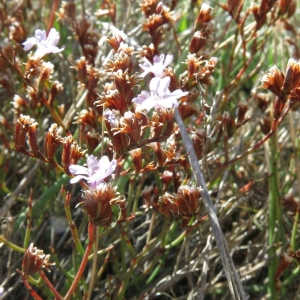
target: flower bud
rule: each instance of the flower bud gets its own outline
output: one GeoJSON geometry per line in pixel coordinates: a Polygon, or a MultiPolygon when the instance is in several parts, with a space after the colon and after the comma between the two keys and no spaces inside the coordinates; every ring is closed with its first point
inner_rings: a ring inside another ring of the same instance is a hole
{"type": "Polygon", "coordinates": [[[265,135],[269,133],[271,129],[271,122],[270,117],[267,116],[260,120],[260,126],[262,131],[265,135]]]}
{"type": "Polygon", "coordinates": [[[161,144],[157,142],[152,142],[154,143],[150,143],[149,145],[153,150],[157,158],[158,164],[159,166],[163,166],[166,161],[166,155],[161,147],[161,144]]]}
{"type": "MultiPolygon", "coordinates": [[[[18,151],[24,152],[28,152],[25,145],[26,141],[26,135],[32,127],[35,128],[38,124],[35,120],[27,116],[21,114],[17,121],[16,125],[15,126],[14,139],[15,149],[18,151]]],[[[32,136],[32,145],[35,149],[36,148],[34,144],[34,136],[32,136]]]]}
{"type": "Polygon", "coordinates": [[[38,123],[37,123],[33,125],[31,125],[29,130],[28,133],[28,139],[31,150],[35,157],[42,159],[44,159],[43,155],[42,154],[39,149],[37,139],[36,132],[38,123]]]}
{"type": "Polygon", "coordinates": [[[202,158],[204,149],[206,142],[207,139],[205,130],[204,129],[200,129],[192,135],[192,140],[195,152],[198,159],[200,159],[202,158]]]}
{"type": "Polygon", "coordinates": [[[63,91],[63,87],[62,83],[58,82],[59,81],[54,81],[52,84],[49,97],[48,100],[48,102],[52,107],[53,103],[53,102],[56,96],[63,91]]]}
{"type": "Polygon", "coordinates": [[[158,202],[153,202],[153,207],[166,217],[170,221],[182,220],[182,227],[187,226],[192,217],[198,214],[200,210],[199,201],[200,196],[200,192],[197,188],[193,187],[186,186],[182,186],[178,189],[178,193],[173,195],[166,193],[159,198],[158,202]]]}
{"type": "Polygon", "coordinates": [[[281,91],[285,78],[284,74],[274,65],[274,66],[270,68],[269,73],[264,75],[261,80],[262,82],[261,88],[262,88],[266,89],[270,91],[278,97],[282,96],[281,95],[281,91]]]}
{"type": "Polygon", "coordinates": [[[281,260],[277,268],[275,275],[275,281],[277,290],[280,290],[280,284],[279,279],[281,275],[282,275],[284,271],[290,264],[292,260],[293,254],[291,253],[296,253],[289,249],[287,252],[288,253],[283,253],[282,256],[281,260]]]}
{"type": "Polygon", "coordinates": [[[46,158],[51,161],[54,161],[54,158],[55,152],[58,146],[63,143],[63,139],[58,133],[58,131],[57,124],[52,124],[47,133],[45,138],[44,147],[44,153],[46,158]]]}
{"type": "Polygon", "coordinates": [[[213,8],[210,6],[204,3],[203,3],[200,10],[194,25],[194,29],[195,31],[201,29],[205,26],[206,26],[206,23],[208,23],[213,19],[212,12],[213,8]]]}
{"type": "Polygon", "coordinates": [[[86,151],[80,151],[80,148],[77,143],[73,140],[72,136],[69,136],[65,138],[64,137],[63,144],[62,161],[64,170],[65,170],[66,174],[71,175],[71,173],[69,170],[69,166],[72,164],[76,164],[80,158],[84,156],[85,152],[86,151]]]}
{"type": "Polygon", "coordinates": [[[191,40],[189,48],[189,52],[193,54],[196,53],[198,53],[201,49],[201,48],[205,46],[207,42],[207,38],[206,37],[202,35],[200,31],[196,31],[193,36],[192,40],[191,40]]]}
{"type": "Polygon", "coordinates": [[[300,61],[296,61],[295,59],[289,59],[286,73],[285,78],[282,89],[285,94],[286,95],[290,94],[291,90],[293,90],[298,84],[300,80],[300,61]]]}
{"type": "Polygon", "coordinates": [[[246,123],[249,119],[250,118],[245,119],[245,115],[248,109],[248,105],[245,101],[241,101],[241,103],[240,101],[238,105],[237,122],[237,126],[240,126],[246,123]]]}
{"type": "Polygon", "coordinates": [[[142,167],[142,155],[141,148],[137,148],[139,149],[136,149],[129,151],[129,153],[132,157],[132,161],[135,171],[136,174],[140,174],[139,173],[142,167]]]}
{"type": "Polygon", "coordinates": [[[113,146],[116,153],[120,155],[124,153],[124,151],[128,148],[129,142],[129,140],[125,133],[121,132],[118,131],[121,126],[120,125],[120,120],[119,122],[120,115],[118,111],[114,110],[113,112],[110,110],[105,110],[104,114],[106,127],[109,135],[112,141],[113,146]]]}
{"type": "Polygon", "coordinates": [[[121,36],[117,34],[115,34],[111,37],[107,37],[107,41],[110,45],[115,51],[116,52],[117,52],[122,42],[124,42],[121,36]]]}

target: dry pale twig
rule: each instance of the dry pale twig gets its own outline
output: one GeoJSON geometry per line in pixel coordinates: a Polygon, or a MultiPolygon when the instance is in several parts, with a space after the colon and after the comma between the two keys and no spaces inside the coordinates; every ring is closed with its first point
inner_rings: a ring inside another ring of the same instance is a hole
{"type": "Polygon", "coordinates": [[[196,154],[192,144],[188,136],[186,129],[179,112],[178,109],[175,109],[175,119],[179,127],[184,145],[187,152],[196,181],[198,187],[201,187],[201,193],[203,202],[210,219],[211,224],[216,243],[217,246],[220,252],[222,261],[230,290],[233,299],[247,299],[246,295],[243,288],[241,281],[238,275],[232,260],[228,247],[227,243],[225,239],[222,231],[220,227],[218,219],[216,215],[215,209],[209,194],[205,181],[204,177],[200,168],[196,154]]]}

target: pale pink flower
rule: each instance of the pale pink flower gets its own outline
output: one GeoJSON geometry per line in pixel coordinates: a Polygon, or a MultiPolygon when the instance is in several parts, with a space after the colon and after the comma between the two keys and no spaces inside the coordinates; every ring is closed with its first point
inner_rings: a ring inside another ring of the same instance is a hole
{"type": "Polygon", "coordinates": [[[37,49],[34,55],[36,57],[40,58],[47,54],[52,53],[56,53],[60,52],[64,50],[64,48],[60,48],[56,47],[57,44],[60,38],[59,32],[56,31],[56,29],[52,28],[49,32],[48,36],[46,36],[46,32],[45,30],[41,30],[39,29],[35,30],[35,37],[32,37],[28,38],[23,44],[25,52],[26,51],[30,50],[34,45],[37,45],[37,49]]]}
{"type": "Polygon", "coordinates": [[[162,54],[159,56],[155,55],[153,59],[153,64],[150,63],[148,59],[144,58],[144,63],[142,64],[140,64],[140,67],[145,71],[139,76],[141,77],[145,77],[149,72],[153,73],[155,77],[157,77],[162,78],[164,74],[164,70],[167,66],[171,64],[173,60],[173,55],[167,55],[166,58],[164,54],[162,54]]]}
{"type": "Polygon", "coordinates": [[[82,166],[78,165],[70,165],[69,170],[75,177],[70,180],[71,185],[78,182],[82,179],[85,179],[89,185],[91,189],[96,189],[97,185],[103,183],[103,180],[114,172],[117,164],[116,160],[109,161],[108,156],[103,156],[98,162],[97,158],[91,155],[87,158],[87,167],[82,166]]]}
{"type": "Polygon", "coordinates": [[[170,77],[165,77],[162,79],[158,77],[154,77],[150,82],[150,93],[143,91],[135,98],[131,101],[137,104],[139,109],[144,109],[148,110],[148,111],[154,107],[159,108],[173,108],[178,107],[178,103],[177,99],[178,99],[188,94],[188,92],[183,92],[182,90],[178,89],[172,92],[171,93],[168,89],[170,82],[170,77]]]}

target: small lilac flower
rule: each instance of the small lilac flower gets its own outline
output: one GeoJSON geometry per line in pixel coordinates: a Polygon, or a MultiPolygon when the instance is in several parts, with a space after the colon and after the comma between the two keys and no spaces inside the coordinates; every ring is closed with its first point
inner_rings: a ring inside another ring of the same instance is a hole
{"type": "Polygon", "coordinates": [[[48,36],[46,36],[46,32],[44,29],[43,31],[39,29],[35,30],[35,37],[28,38],[24,43],[22,43],[24,47],[24,50],[27,51],[31,49],[34,45],[37,45],[37,49],[34,55],[36,57],[40,58],[47,54],[52,53],[56,53],[60,52],[64,50],[64,48],[60,48],[56,47],[57,44],[60,38],[59,32],[56,31],[56,29],[52,28],[49,32],[48,36]]]}
{"type": "Polygon", "coordinates": [[[97,158],[91,155],[87,159],[87,167],[82,166],[78,165],[70,165],[69,170],[72,174],[76,176],[70,180],[70,183],[73,184],[78,182],[82,179],[86,179],[91,189],[95,189],[99,183],[103,183],[103,180],[114,172],[116,167],[116,160],[109,161],[108,156],[103,156],[98,162],[97,158]]]}
{"type": "Polygon", "coordinates": [[[150,63],[148,59],[144,58],[144,63],[142,64],[140,64],[140,66],[144,71],[140,76],[140,77],[144,77],[150,72],[152,72],[156,78],[157,77],[162,78],[164,74],[164,69],[169,65],[170,65],[173,60],[173,55],[168,55],[167,54],[166,59],[164,54],[162,54],[159,56],[155,55],[153,59],[153,65],[150,63]]]}
{"type": "Polygon", "coordinates": [[[170,82],[170,77],[166,77],[162,79],[158,77],[154,77],[150,82],[150,94],[144,91],[131,101],[135,103],[139,106],[139,109],[144,109],[148,110],[148,111],[154,107],[169,108],[178,107],[177,99],[184,96],[188,94],[188,92],[184,92],[179,89],[176,90],[171,93],[168,89],[170,82]]]}

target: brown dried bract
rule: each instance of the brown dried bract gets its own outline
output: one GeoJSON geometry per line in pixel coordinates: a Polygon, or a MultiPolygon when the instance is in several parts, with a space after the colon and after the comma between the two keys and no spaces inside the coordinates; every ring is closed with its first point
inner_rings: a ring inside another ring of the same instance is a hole
{"type": "Polygon", "coordinates": [[[50,255],[45,255],[42,250],[40,250],[35,247],[33,247],[33,243],[31,243],[29,247],[25,252],[22,263],[22,276],[27,277],[28,275],[32,275],[37,272],[43,269],[46,269],[49,273],[50,271],[49,267],[53,265],[55,265],[55,263],[49,263],[50,255]]]}

